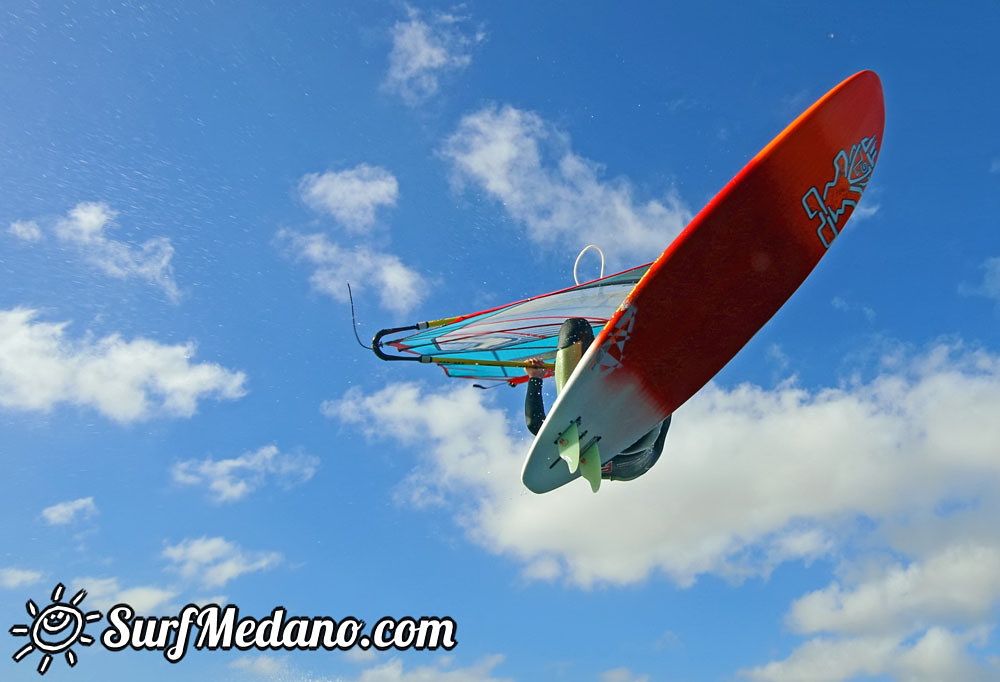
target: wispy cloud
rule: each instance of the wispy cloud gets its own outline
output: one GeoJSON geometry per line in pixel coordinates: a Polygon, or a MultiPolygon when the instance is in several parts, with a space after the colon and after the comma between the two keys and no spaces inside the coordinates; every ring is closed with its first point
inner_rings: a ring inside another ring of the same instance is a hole
{"type": "Polygon", "coordinates": [[[73,590],[83,589],[87,590],[87,605],[105,610],[119,603],[126,603],[133,607],[139,614],[150,614],[166,607],[179,593],[173,589],[150,585],[145,585],[123,588],[118,578],[114,577],[99,578],[95,577],[79,577],[72,580],[73,590]]]}
{"type": "Polygon", "coordinates": [[[183,578],[197,581],[206,588],[221,587],[233,579],[246,573],[261,571],[271,568],[281,562],[282,555],[275,552],[245,551],[238,544],[228,541],[221,537],[202,537],[197,539],[186,539],[175,545],[168,545],[163,552],[163,557],[172,562],[172,566],[183,578]]]}
{"type": "Polygon", "coordinates": [[[861,201],[851,215],[852,222],[856,222],[870,218],[876,214],[877,214],[881,207],[879,203],[873,203],[873,200],[869,199],[868,201],[861,201]]]}
{"type": "Polygon", "coordinates": [[[1000,173],[1000,158],[996,158],[991,161],[989,172],[993,174],[997,174],[1000,173]]]}
{"type": "Polygon", "coordinates": [[[958,292],[964,295],[979,296],[983,296],[994,300],[1000,303],[1000,257],[993,257],[986,260],[980,267],[983,272],[983,276],[981,281],[975,285],[961,284],[958,292]]]}
{"type": "Polygon", "coordinates": [[[194,344],[166,345],[142,338],[127,341],[116,334],[97,340],[88,337],[78,340],[68,338],[65,331],[68,323],[37,322],[38,311],[16,308],[0,311],[0,408],[46,411],[61,403],[90,407],[117,422],[132,422],[160,415],[188,417],[195,413],[199,401],[206,398],[235,399],[244,395],[245,375],[211,363],[192,363],[194,344]]]}
{"type": "Polygon", "coordinates": [[[867,321],[872,322],[875,320],[876,316],[874,309],[869,306],[853,303],[840,296],[835,296],[831,301],[831,305],[837,310],[842,312],[849,313],[859,312],[865,317],[867,321]]]}
{"type": "Polygon", "coordinates": [[[98,513],[98,509],[94,501],[93,497],[87,497],[70,501],[59,503],[43,509],[42,515],[50,525],[65,525],[71,523],[79,517],[84,518],[90,518],[98,513]]]}
{"type": "Polygon", "coordinates": [[[805,89],[802,89],[794,93],[780,97],[780,107],[783,118],[791,118],[801,113],[811,102],[815,100],[815,96],[805,89]]]}
{"type": "Polygon", "coordinates": [[[292,673],[285,658],[277,657],[262,654],[255,656],[249,656],[238,659],[229,664],[229,667],[253,676],[286,680],[292,679],[292,673]]]}
{"type": "Polygon", "coordinates": [[[434,13],[425,21],[421,12],[411,7],[406,21],[398,21],[391,29],[392,49],[389,55],[389,68],[382,87],[387,91],[399,95],[408,105],[415,106],[432,96],[439,90],[441,78],[447,74],[461,71],[471,63],[470,48],[486,39],[482,30],[468,30],[466,18],[446,13],[434,13]]]}
{"type": "MultiPolygon", "coordinates": [[[[172,261],[174,249],[170,240],[164,237],[155,237],[135,246],[108,237],[106,233],[113,228],[118,213],[102,202],[81,202],[69,211],[66,216],[55,221],[49,228],[58,240],[77,249],[85,260],[106,274],[120,279],[137,278],[159,286],[171,300],[177,302],[180,298],[180,291],[174,279],[172,261]]],[[[7,231],[26,242],[38,242],[43,240],[45,233],[36,220],[13,222],[7,231]]]]}
{"type": "Polygon", "coordinates": [[[346,682],[434,682],[511,682],[512,678],[495,676],[494,669],[503,662],[504,657],[500,655],[490,655],[467,667],[454,667],[454,660],[450,657],[442,657],[431,663],[420,665],[407,669],[402,660],[396,657],[386,662],[366,669],[357,678],[344,678],[346,682]]]}
{"type": "MultiPolygon", "coordinates": [[[[344,682],[512,682],[512,678],[495,676],[494,670],[505,658],[500,655],[489,655],[468,666],[458,666],[453,656],[442,656],[428,663],[408,667],[400,658],[392,658],[384,662],[365,668],[356,676],[339,675],[335,680],[344,682]]],[[[264,654],[256,656],[246,656],[230,663],[229,667],[256,678],[279,680],[290,682],[334,682],[333,679],[298,670],[289,663],[287,658],[264,654]]],[[[344,652],[344,657],[358,663],[370,663],[376,656],[375,651],[369,650],[352,649],[344,652]]]]}
{"type": "Polygon", "coordinates": [[[377,660],[377,655],[375,651],[370,649],[351,648],[344,653],[344,657],[353,663],[359,664],[366,664],[377,660]]]}
{"type": "Polygon", "coordinates": [[[537,114],[508,106],[489,106],[463,118],[456,132],[447,139],[442,153],[453,165],[454,175],[459,185],[471,183],[499,202],[511,216],[525,225],[529,238],[538,244],[552,246],[569,244],[578,247],[591,243],[599,244],[614,262],[650,260],[657,256],[683,228],[693,216],[674,191],[669,191],[661,198],[643,202],[635,199],[633,186],[625,179],[603,180],[601,165],[573,153],[568,136],[542,120],[537,114]]]}
{"type": "Polygon", "coordinates": [[[300,181],[299,190],[303,201],[315,211],[330,215],[349,231],[363,233],[369,230],[375,223],[377,208],[394,206],[399,195],[398,182],[392,174],[383,168],[361,164],[353,168],[340,171],[330,171],[320,174],[307,174],[300,181]]]}
{"type": "Polygon", "coordinates": [[[669,100],[663,104],[663,107],[667,112],[672,113],[694,109],[695,107],[699,106],[697,101],[686,95],[682,95],[669,100]]]}
{"type": "Polygon", "coordinates": [[[675,647],[680,646],[680,638],[673,630],[665,630],[654,642],[652,647],[656,650],[661,650],[668,647],[675,647]]]}
{"type": "Polygon", "coordinates": [[[179,484],[204,486],[208,488],[214,500],[220,503],[240,500],[272,480],[287,488],[309,480],[319,467],[320,460],[312,455],[282,453],[275,445],[268,445],[234,458],[217,460],[211,458],[202,460],[188,460],[177,463],[172,469],[173,480],[179,484]]]}
{"type": "Polygon", "coordinates": [[[638,675],[634,673],[629,669],[625,667],[621,667],[609,670],[601,673],[600,678],[601,682],[649,682],[650,678],[649,675],[638,675]]]}
{"type": "Polygon", "coordinates": [[[0,587],[8,589],[13,589],[37,583],[42,579],[43,575],[40,571],[7,567],[5,568],[0,568],[0,587]]]}
{"type": "Polygon", "coordinates": [[[29,242],[37,242],[41,240],[43,236],[40,227],[36,221],[13,221],[8,228],[9,233],[22,240],[29,242]]]}
{"type": "Polygon", "coordinates": [[[407,266],[395,255],[374,250],[367,246],[345,247],[334,242],[324,233],[303,234],[293,230],[285,229],[278,232],[278,241],[286,246],[294,257],[310,264],[316,268],[309,280],[315,290],[345,304],[349,299],[346,282],[350,282],[355,291],[373,289],[378,293],[382,307],[400,313],[407,313],[423,300],[429,285],[420,274],[407,266]]]}

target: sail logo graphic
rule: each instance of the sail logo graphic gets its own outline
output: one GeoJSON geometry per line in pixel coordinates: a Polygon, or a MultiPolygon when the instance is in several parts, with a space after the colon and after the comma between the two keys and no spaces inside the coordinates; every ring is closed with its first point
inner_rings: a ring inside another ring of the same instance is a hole
{"type": "Polygon", "coordinates": [[[833,158],[834,174],[833,180],[825,184],[822,192],[815,186],[809,189],[802,198],[802,204],[809,219],[819,218],[817,234],[824,247],[828,249],[839,233],[839,229],[855,207],[869,181],[875,164],[878,151],[876,138],[873,136],[864,138],[849,151],[842,150],[833,158]]]}
{"type": "Polygon", "coordinates": [[[102,616],[99,611],[84,612],[80,606],[88,593],[84,590],[80,590],[67,602],[62,601],[66,587],[61,582],[55,586],[51,594],[51,604],[40,610],[33,600],[26,601],[26,611],[33,619],[31,624],[16,624],[9,629],[9,633],[17,637],[28,637],[28,642],[13,655],[14,662],[20,662],[37,649],[43,654],[36,670],[43,676],[48,670],[55,655],[64,654],[66,663],[71,667],[76,665],[78,658],[72,647],[78,643],[83,646],[90,646],[95,642],[94,638],[84,632],[87,623],[100,620],[102,616]]]}

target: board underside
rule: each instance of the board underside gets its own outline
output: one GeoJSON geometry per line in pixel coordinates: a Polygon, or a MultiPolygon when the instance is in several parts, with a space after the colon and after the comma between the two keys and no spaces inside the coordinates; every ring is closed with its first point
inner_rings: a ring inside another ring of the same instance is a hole
{"type": "Polygon", "coordinates": [[[562,390],[535,439],[521,474],[525,486],[538,494],[552,490],[577,477],[559,457],[559,438],[573,422],[579,427],[581,456],[596,442],[605,462],[665,419],[714,377],[795,292],[833,243],[853,211],[871,175],[882,140],[884,108],[881,83],[875,73],[866,70],[845,80],[797,118],[726,185],[657,259],[602,330],[562,390]]]}

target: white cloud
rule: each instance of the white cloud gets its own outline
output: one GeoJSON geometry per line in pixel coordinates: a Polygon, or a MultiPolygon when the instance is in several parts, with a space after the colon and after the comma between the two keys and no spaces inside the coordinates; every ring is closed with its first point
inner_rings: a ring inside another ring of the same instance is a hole
{"type": "Polygon", "coordinates": [[[470,48],[484,39],[482,31],[471,33],[464,28],[465,19],[451,14],[436,13],[428,22],[422,19],[419,11],[409,8],[408,20],[397,22],[391,29],[393,44],[389,57],[389,67],[383,86],[386,91],[400,95],[406,103],[412,106],[420,103],[438,92],[441,77],[448,73],[460,71],[471,63],[470,48]]]}
{"type": "Polygon", "coordinates": [[[1000,356],[944,344],[920,353],[886,356],[869,381],[856,378],[839,387],[807,391],[786,380],[770,391],[747,384],[727,389],[711,384],[677,412],[660,463],[644,477],[632,482],[607,484],[594,496],[586,485],[572,485],[541,497],[522,493],[519,470],[530,440],[520,423],[511,423],[490,394],[459,386],[435,393],[413,384],[397,384],[369,395],[355,389],[327,405],[325,413],[360,428],[372,437],[427,444],[399,489],[402,505],[447,505],[470,541],[520,562],[526,579],[568,582],[586,588],[598,584],[631,584],[660,571],[684,587],[706,573],[733,580],[766,575],[782,562],[840,558],[839,579],[794,601],[787,617],[791,631],[808,638],[786,658],[741,672],[756,680],[842,681],[861,675],[890,675],[902,680],[991,679],[976,648],[982,646],[1000,603],[1000,547],[995,530],[1000,514],[1000,462],[995,454],[1000,432],[1000,356]]]}
{"type": "Polygon", "coordinates": [[[957,633],[940,628],[931,628],[911,646],[892,636],[863,637],[838,640],[821,638],[813,639],[796,649],[788,658],[761,666],[741,671],[743,676],[762,682],[841,682],[861,676],[890,676],[902,682],[939,682],[943,680],[961,680],[965,682],[985,682],[993,677],[968,654],[968,647],[982,644],[984,634],[980,631],[957,633]]]}
{"type": "Polygon", "coordinates": [[[442,153],[453,165],[458,183],[470,182],[501,203],[511,216],[525,224],[529,238],[540,245],[578,248],[591,243],[599,244],[615,263],[651,260],[660,254],[693,216],[673,191],[660,200],[637,202],[631,184],[625,179],[603,180],[601,165],[573,153],[567,136],[546,123],[538,115],[509,106],[489,106],[462,119],[457,130],[446,142],[442,153]]]}
{"type": "Polygon", "coordinates": [[[13,221],[8,228],[9,233],[25,241],[32,242],[36,242],[41,240],[43,235],[37,221],[13,221]]]}
{"type": "Polygon", "coordinates": [[[47,411],[61,402],[90,407],[119,422],[131,422],[150,418],[155,415],[190,416],[196,411],[198,401],[207,397],[235,399],[244,395],[245,375],[211,363],[192,363],[194,344],[164,345],[142,337],[128,342],[116,334],[96,340],[89,337],[73,341],[64,334],[67,323],[48,323],[35,321],[38,311],[17,308],[0,312],[0,406],[11,409],[47,411]]]}
{"type": "Polygon", "coordinates": [[[398,197],[398,183],[395,177],[383,168],[360,164],[354,168],[338,172],[332,171],[321,174],[307,174],[300,180],[299,189],[302,199],[309,207],[318,212],[329,214],[350,231],[364,233],[374,225],[376,210],[382,206],[394,206],[398,197]]]}
{"type": "Polygon", "coordinates": [[[816,528],[808,529],[794,529],[778,533],[769,541],[767,565],[778,565],[786,561],[803,560],[807,563],[812,560],[827,556],[833,551],[835,544],[832,538],[823,530],[816,528]]]}
{"type": "Polygon", "coordinates": [[[899,679],[916,682],[938,682],[942,680],[960,680],[970,682],[997,680],[997,671],[989,671],[978,663],[967,653],[969,648],[982,647],[989,633],[984,629],[956,633],[937,626],[928,630],[913,646],[903,647],[898,656],[890,665],[890,669],[899,679]]]}
{"type": "Polygon", "coordinates": [[[886,663],[897,650],[898,642],[891,638],[866,638],[844,642],[821,639],[815,639],[801,646],[788,658],[782,661],[775,661],[759,667],[742,671],[749,679],[771,682],[833,682],[849,679],[858,675],[878,675],[885,672],[886,663]]]}
{"type": "MultiPolygon", "coordinates": [[[[309,280],[315,290],[342,302],[348,302],[347,281],[358,292],[370,287],[377,290],[383,307],[399,313],[409,312],[424,296],[428,285],[419,273],[405,265],[397,255],[376,250],[369,245],[345,246],[334,242],[324,233],[303,234],[294,230],[282,229],[277,233],[277,241],[285,246],[296,259],[305,261],[316,268],[309,280]]],[[[374,226],[378,207],[394,205],[398,196],[398,182],[389,172],[381,168],[362,164],[350,170],[305,175],[300,183],[300,193],[303,201],[316,211],[329,214],[351,233],[364,234],[374,226]]]]}
{"type": "Polygon", "coordinates": [[[338,245],[321,233],[303,234],[290,230],[283,230],[278,233],[278,240],[287,244],[294,256],[316,267],[310,281],[314,289],[344,303],[348,302],[347,282],[350,282],[356,293],[372,287],[377,291],[382,307],[395,312],[406,313],[413,309],[424,297],[428,284],[420,274],[403,264],[397,256],[376,251],[364,246],[351,248],[338,245]]]}
{"type": "Polygon", "coordinates": [[[38,571],[8,567],[0,569],[0,584],[3,588],[12,589],[34,584],[38,582],[42,579],[42,573],[38,571]]]}
{"type": "Polygon", "coordinates": [[[222,587],[231,580],[245,573],[262,571],[273,567],[282,561],[282,556],[275,552],[249,552],[242,549],[238,544],[228,541],[221,537],[203,537],[196,539],[186,539],[175,545],[167,545],[162,555],[173,563],[172,567],[179,572],[182,577],[200,582],[205,588],[222,587]]]}
{"type": "Polygon", "coordinates": [[[1000,545],[995,536],[996,513],[991,512],[975,521],[988,523],[990,528],[977,540],[969,539],[968,513],[949,516],[930,524],[929,534],[920,523],[920,535],[935,535],[935,525],[947,525],[949,532],[928,542],[930,547],[945,543],[906,566],[896,563],[880,566],[868,560],[845,562],[839,572],[853,576],[854,584],[845,588],[840,580],[793,602],[786,619],[792,631],[801,634],[827,633],[799,645],[787,658],[742,672],[753,679],[780,682],[787,680],[846,680],[858,675],[892,675],[897,679],[929,682],[948,679],[975,680],[995,679],[974,652],[984,645],[994,624],[995,606],[1000,600],[1000,545]]]}
{"type": "Polygon", "coordinates": [[[904,566],[897,563],[883,569],[882,573],[849,589],[836,582],[823,589],[809,593],[793,604],[787,619],[793,630],[800,633],[833,632],[851,634],[911,633],[931,623],[944,622],[957,622],[974,625],[984,622],[990,617],[993,604],[1000,601],[1000,545],[969,544],[949,545],[921,561],[904,566]]]}
{"type": "Polygon", "coordinates": [[[169,601],[179,595],[175,590],[152,586],[139,586],[128,588],[122,588],[118,578],[79,577],[72,580],[73,590],[83,589],[87,591],[85,606],[105,610],[119,603],[125,603],[131,606],[140,614],[149,614],[159,611],[164,611],[169,601]]]}
{"type": "MultiPolygon", "coordinates": [[[[457,668],[453,656],[437,657],[433,662],[408,668],[400,658],[394,658],[363,670],[355,677],[340,675],[336,678],[338,682],[511,682],[511,678],[494,676],[494,669],[504,660],[502,655],[490,655],[469,666],[457,668]]],[[[326,682],[327,678],[295,670],[288,664],[286,659],[265,655],[243,657],[231,663],[230,667],[256,677],[305,682],[326,682]]],[[[371,650],[359,656],[357,648],[345,652],[345,657],[360,663],[370,662],[376,656],[371,650]]]]}
{"type": "MultiPolygon", "coordinates": [[[[77,249],[87,261],[108,275],[122,279],[135,277],[159,286],[171,300],[176,302],[180,297],[180,291],[174,279],[172,260],[174,249],[169,239],[162,237],[155,237],[135,246],[108,237],[106,232],[113,227],[118,213],[102,202],[80,202],[63,217],[48,225],[58,240],[77,249]]],[[[45,235],[37,220],[11,222],[8,232],[25,241],[40,242],[45,235]]]]}
{"type": "Polygon", "coordinates": [[[276,677],[280,676],[284,679],[290,675],[290,671],[286,659],[261,654],[257,656],[251,656],[238,659],[232,662],[229,667],[255,676],[264,677],[276,677]]]}
{"type": "Polygon", "coordinates": [[[55,228],[57,235],[62,239],[80,244],[91,244],[100,242],[104,237],[104,228],[116,218],[117,212],[111,210],[107,204],[98,202],[84,202],[71,209],[67,217],[57,222],[55,228]]]}
{"type": "Polygon", "coordinates": [[[600,677],[601,682],[649,682],[650,677],[647,675],[637,675],[633,673],[627,668],[620,667],[603,672],[600,677]]]}
{"type": "Polygon", "coordinates": [[[344,658],[356,664],[366,664],[375,661],[378,657],[375,651],[371,649],[352,648],[344,652],[344,658]]]}
{"type": "Polygon", "coordinates": [[[190,599],[190,602],[198,606],[217,605],[226,605],[228,602],[228,597],[223,594],[216,594],[208,596],[201,596],[190,599]]]}
{"type": "Polygon", "coordinates": [[[364,670],[353,682],[508,682],[510,678],[494,677],[493,669],[503,661],[502,655],[491,655],[470,666],[462,668],[452,667],[452,657],[442,657],[433,663],[406,670],[401,659],[394,658],[384,663],[364,670]]]}
{"type": "Polygon", "coordinates": [[[63,525],[71,523],[79,516],[85,518],[89,518],[97,514],[98,510],[93,497],[87,497],[65,502],[59,503],[43,509],[42,515],[50,525],[63,525]]]}
{"type": "Polygon", "coordinates": [[[55,234],[60,240],[73,245],[82,252],[87,260],[108,275],[118,278],[138,277],[162,288],[170,299],[176,301],[180,298],[180,292],[174,279],[171,261],[175,250],[168,238],[154,237],[137,246],[132,246],[105,236],[107,229],[113,227],[117,212],[112,210],[107,204],[99,202],[83,202],[74,207],[65,218],[58,220],[54,227],[55,234]]]}
{"type": "Polygon", "coordinates": [[[205,485],[211,491],[216,502],[230,502],[239,500],[265,484],[270,478],[287,487],[307,481],[313,476],[320,463],[318,458],[310,455],[282,453],[272,444],[234,458],[218,460],[210,459],[181,461],[172,468],[172,477],[175,482],[186,485],[205,485]]]}
{"type": "Polygon", "coordinates": [[[932,508],[938,500],[980,495],[985,487],[1000,492],[1000,463],[994,453],[1000,439],[1000,422],[990,417],[1000,412],[1000,359],[985,353],[938,347],[866,383],[811,393],[786,383],[771,391],[748,385],[726,390],[711,384],[677,413],[661,462],[647,475],[633,482],[608,485],[595,497],[586,486],[571,485],[547,496],[522,495],[519,467],[530,440],[519,424],[512,427],[503,412],[490,404],[491,396],[464,386],[433,394],[412,384],[394,385],[368,396],[354,389],[327,411],[375,436],[390,437],[407,444],[426,443],[425,458],[402,486],[408,501],[425,504],[454,497],[461,501],[463,524],[472,539],[494,552],[518,557],[531,572],[544,564],[547,576],[559,565],[561,577],[584,587],[599,582],[632,583],[660,570],[684,586],[704,572],[735,578],[767,574],[777,562],[820,557],[842,533],[841,523],[855,514],[884,519],[903,510],[932,508]]]}
{"type": "Polygon", "coordinates": [[[786,658],[742,672],[750,678],[775,682],[790,680],[847,680],[859,675],[892,675],[895,679],[931,682],[944,679],[979,680],[993,679],[975,653],[988,638],[995,607],[1000,599],[1000,546],[990,530],[991,545],[963,541],[951,518],[942,522],[952,526],[952,543],[904,567],[897,562],[886,566],[842,565],[841,572],[861,576],[853,586],[847,587],[836,581],[793,602],[786,619],[792,631],[801,634],[827,633],[804,642],[786,658]]]}

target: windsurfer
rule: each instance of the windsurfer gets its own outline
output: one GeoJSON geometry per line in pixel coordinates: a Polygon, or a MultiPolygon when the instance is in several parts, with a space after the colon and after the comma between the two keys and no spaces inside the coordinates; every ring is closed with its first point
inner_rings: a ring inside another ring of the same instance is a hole
{"type": "MultiPolygon", "coordinates": [[[[604,464],[602,468],[602,478],[609,480],[632,480],[647,472],[659,459],[671,420],[669,415],[665,420],[622,452],[604,464]]],[[[593,331],[590,324],[582,318],[569,318],[560,327],[554,373],[557,392],[561,390],[594,339],[593,331]]],[[[532,359],[534,366],[524,369],[529,377],[525,402],[525,419],[528,430],[533,434],[537,434],[546,416],[542,393],[543,378],[546,372],[541,359],[532,359]]]]}

